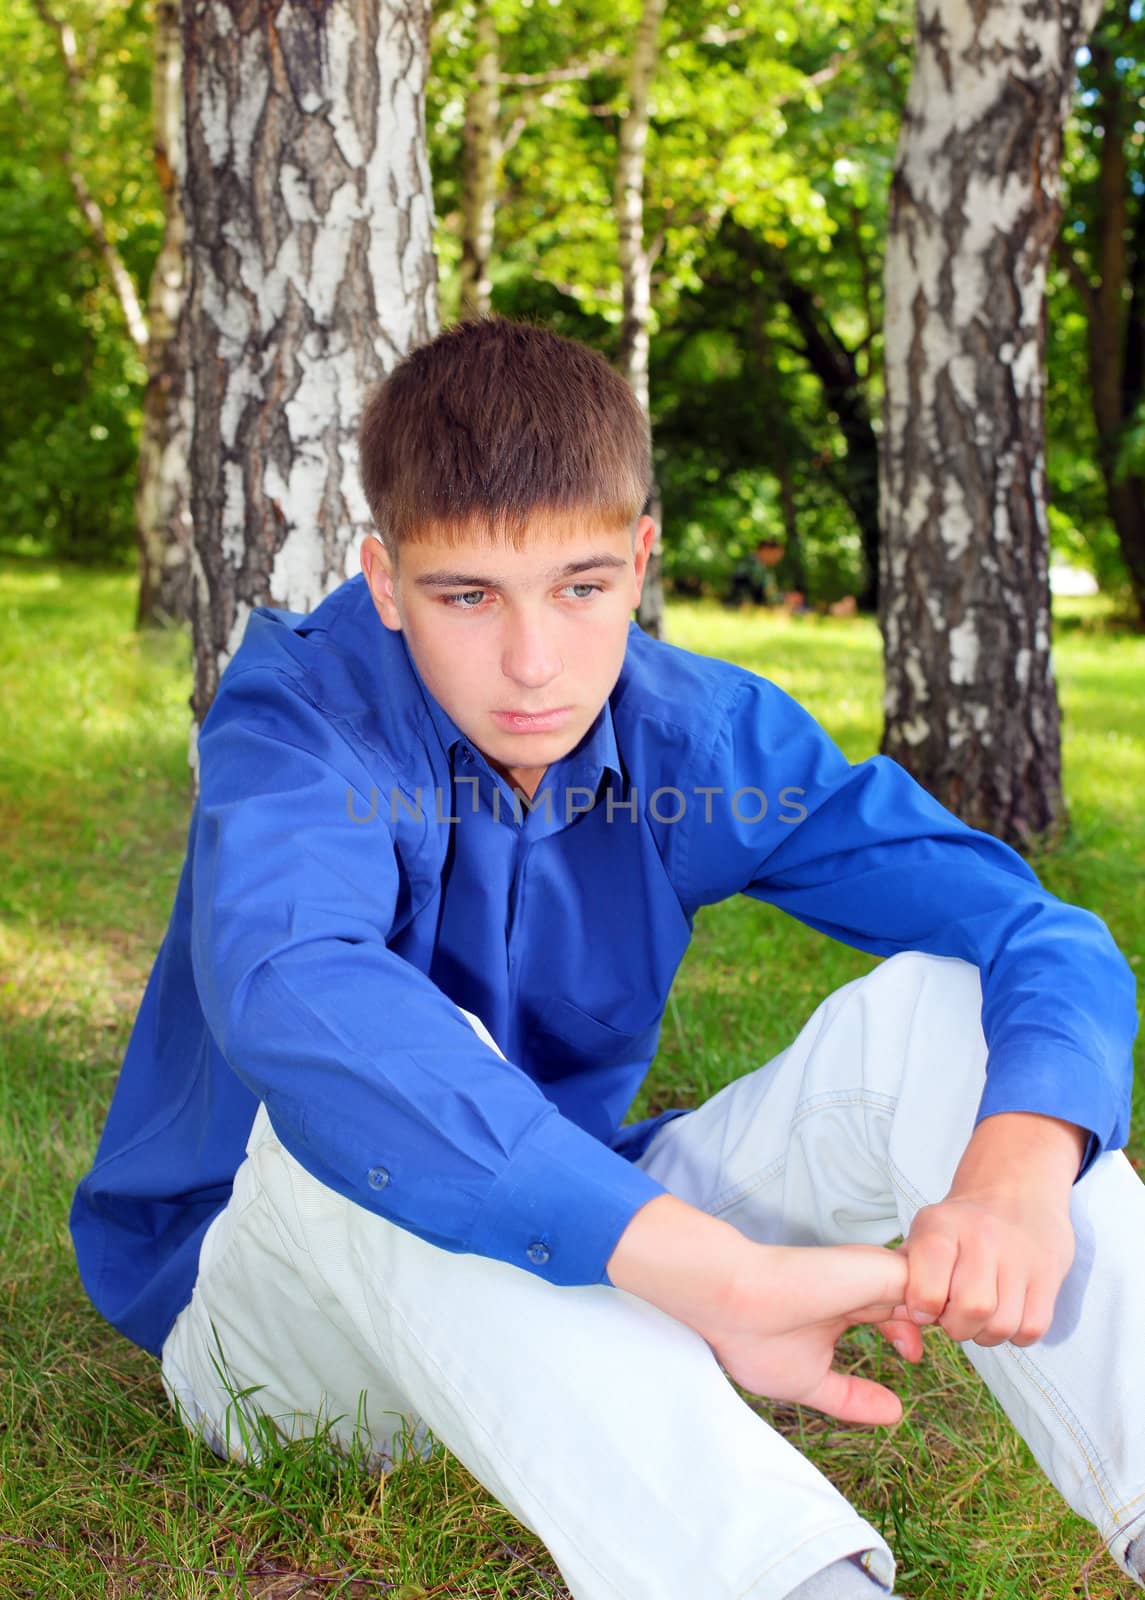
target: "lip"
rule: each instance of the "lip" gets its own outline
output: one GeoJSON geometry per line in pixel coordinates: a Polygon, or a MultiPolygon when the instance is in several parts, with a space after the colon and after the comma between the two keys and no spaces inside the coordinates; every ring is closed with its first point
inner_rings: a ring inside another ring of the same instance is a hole
{"type": "Polygon", "coordinates": [[[536,733],[547,732],[560,726],[570,715],[572,708],[568,706],[537,714],[497,710],[492,712],[493,717],[499,726],[509,731],[524,733],[536,733]]]}

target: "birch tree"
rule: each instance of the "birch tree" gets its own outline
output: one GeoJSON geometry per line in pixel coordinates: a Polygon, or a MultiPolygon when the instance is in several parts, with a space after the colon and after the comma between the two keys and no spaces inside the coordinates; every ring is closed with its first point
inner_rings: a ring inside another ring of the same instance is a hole
{"type": "Polygon", "coordinates": [[[152,83],[155,159],[164,205],[164,237],[152,274],[148,298],[146,359],[148,378],[144,399],[135,503],[140,573],[137,624],[190,616],[191,525],[188,462],[191,421],[190,390],[187,371],[186,236],[183,203],[185,163],[179,0],[156,0],[152,83]]]}
{"type": "Polygon", "coordinates": [[[475,66],[473,84],[467,99],[464,139],[462,210],[462,249],[460,267],[460,303],[462,318],[483,316],[490,311],[491,282],[490,271],[502,140],[499,127],[500,105],[499,79],[500,59],[496,20],[487,0],[480,2],[475,24],[475,66]]]}
{"type": "MultiPolygon", "coordinates": [[[[107,226],[103,210],[71,145],[62,154],[72,192],[102,259],[109,279],[113,285],[131,339],[140,354],[145,354],[148,341],[148,325],[133,279],[107,226]]],[[[54,34],[65,75],[70,111],[78,119],[81,113],[83,94],[83,71],[77,47],[75,30],[69,18],[45,0],[32,0],[33,8],[45,26],[54,34]]],[[[25,103],[27,113],[31,118],[35,112],[25,103]]]]}
{"type": "Polygon", "coordinates": [[[886,662],[884,749],[961,818],[1023,848],[1063,826],[1058,705],[1051,655],[1044,447],[1044,286],[1048,254],[1058,229],[1061,138],[1073,83],[1075,55],[1096,20],[1101,0],[1033,0],[1019,7],[1002,0],[918,0],[915,63],[891,192],[886,268],[886,391],[881,494],[884,532],[880,611],[886,662]]]}
{"type": "Polygon", "coordinates": [[[371,525],[357,475],[356,432],[365,392],[408,351],[438,330],[431,188],[425,145],[424,96],[428,33],[428,0],[382,0],[377,4],[315,4],[313,0],[185,0],[184,23],[188,207],[192,268],[190,339],[195,401],[192,458],[195,684],[192,704],[197,729],[209,706],[222,670],[239,643],[251,608],[264,604],[305,612],[352,572],[357,545],[371,525]]]}
{"type": "MultiPolygon", "coordinates": [[[[649,95],[657,64],[659,32],[664,10],[664,0],[644,0],[628,76],[628,107],[620,123],[615,189],[623,310],[617,363],[633,389],[646,417],[649,413],[648,367],[652,256],[646,246],[644,223],[644,177],[649,118],[649,95]]],[[[657,527],[637,613],[638,624],[653,637],[663,637],[662,524],[658,493],[654,490],[652,513],[657,527]]]]}

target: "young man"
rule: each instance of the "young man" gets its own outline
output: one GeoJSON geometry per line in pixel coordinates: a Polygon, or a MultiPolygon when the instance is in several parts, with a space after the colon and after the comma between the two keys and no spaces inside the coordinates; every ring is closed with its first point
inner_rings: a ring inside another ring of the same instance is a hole
{"type": "Polygon", "coordinates": [[[1131,973],[1098,918],[1049,896],[1017,854],[952,817],[886,758],[850,765],[808,714],[763,677],[651,640],[631,623],[651,547],[649,437],[633,396],[602,359],[542,330],[493,321],[461,326],[410,355],[369,403],[361,435],[363,482],[379,532],[361,545],[361,571],[307,616],[256,610],[200,733],[201,788],[171,922],[147,988],[94,1167],[77,1192],[71,1227],[92,1300],[126,1335],[160,1356],[166,1390],[219,1450],[240,1454],[251,1408],[295,1434],[325,1420],[391,1461],[433,1432],[551,1551],[577,1600],[872,1600],[893,1585],[893,1557],[879,1534],[732,1387],[799,1401],[856,1424],[894,1423],[901,1407],[888,1388],[831,1369],[836,1339],[850,1323],[875,1321],[912,1362],[928,1322],[960,1341],[1067,1501],[1092,1523],[1126,1574],[1145,1564],[1145,1398],[1139,1372],[1145,1191],[1124,1157],[1135,1013],[1131,973]],[[694,1109],[621,1126],[656,1049],[661,1014],[698,907],[744,892],[888,961],[826,999],[788,1050],[694,1109]]]}

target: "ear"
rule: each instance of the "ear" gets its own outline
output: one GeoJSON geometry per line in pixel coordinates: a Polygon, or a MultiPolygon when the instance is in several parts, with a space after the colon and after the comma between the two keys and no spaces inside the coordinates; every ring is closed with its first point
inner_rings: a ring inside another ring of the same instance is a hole
{"type": "Polygon", "coordinates": [[[396,577],[393,560],[378,534],[372,531],[363,541],[360,550],[361,567],[382,624],[392,631],[400,631],[402,624],[395,597],[395,587],[396,577]]]}
{"type": "Polygon", "coordinates": [[[656,531],[656,525],[650,516],[644,515],[639,518],[634,533],[634,565],[636,585],[636,603],[638,605],[656,531]]]}

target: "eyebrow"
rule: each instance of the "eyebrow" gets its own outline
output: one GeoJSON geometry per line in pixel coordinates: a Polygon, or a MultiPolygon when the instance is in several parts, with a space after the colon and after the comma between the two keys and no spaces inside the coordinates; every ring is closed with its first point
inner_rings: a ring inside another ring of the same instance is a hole
{"type": "MultiPolygon", "coordinates": [[[[423,574],[415,579],[416,586],[429,588],[498,589],[502,587],[495,579],[478,575],[443,570],[423,574]]],[[[628,565],[625,559],[610,553],[593,555],[550,570],[547,576],[550,581],[562,577],[569,577],[584,572],[601,568],[624,568],[628,565]]]]}

